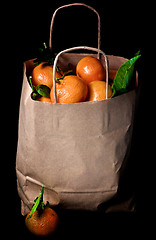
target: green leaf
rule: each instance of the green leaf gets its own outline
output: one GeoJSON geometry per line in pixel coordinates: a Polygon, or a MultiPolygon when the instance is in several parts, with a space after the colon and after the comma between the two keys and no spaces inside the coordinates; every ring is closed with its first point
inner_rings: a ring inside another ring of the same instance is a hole
{"type": "Polygon", "coordinates": [[[51,91],[49,87],[45,85],[41,85],[43,84],[36,86],[36,88],[35,89],[38,94],[45,97],[50,98],[50,91],[51,91]]]}
{"type": "Polygon", "coordinates": [[[137,53],[135,53],[134,57],[142,54],[140,54],[141,51],[139,49],[137,53]]]}
{"type": "Polygon", "coordinates": [[[136,56],[127,61],[123,64],[121,65],[116,74],[113,85],[112,86],[112,90],[113,92],[112,97],[119,95],[128,91],[130,87],[134,71],[134,65],[136,61],[141,57],[140,52],[138,52],[139,55],[136,56]]]}
{"type": "Polygon", "coordinates": [[[42,47],[38,49],[37,57],[33,62],[35,63],[35,67],[36,66],[43,62],[47,62],[49,64],[53,64],[54,62],[55,56],[51,50],[47,47],[46,43],[43,43],[43,47],[42,47]]]}
{"type": "Polygon", "coordinates": [[[35,204],[33,206],[28,218],[31,218],[33,213],[39,208],[42,208],[40,209],[44,210],[43,197],[44,189],[43,191],[43,187],[42,185],[40,192],[39,191],[39,196],[34,200],[35,204]]]}

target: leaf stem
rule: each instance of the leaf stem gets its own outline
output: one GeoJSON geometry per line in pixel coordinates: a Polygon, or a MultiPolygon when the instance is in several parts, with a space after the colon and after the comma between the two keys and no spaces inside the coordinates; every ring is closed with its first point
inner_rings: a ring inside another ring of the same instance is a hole
{"type": "Polygon", "coordinates": [[[47,46],[45,42],[44,41],[43,45],[46,50],[47,48],[47,46]]]}
{"type": "Polygon", "coordinates": [[[62,79],[67,75],[71,73],[73,73],[73,71],[71,70],[69,70],[63,74],[60,78],[56,78],[56,82],[60,83],[58,81],[62,79]]]}
{"type": "Polygon", "coordinates": [[[44,190],[42,185],[40,192],[39,191],[39,196],[36,198],[35,203],[32,208],[28,218],[31,218],[33,213],[39,208],[41,207],[42,211],[44,208],[43,200],[43,196],[44,190]]]}

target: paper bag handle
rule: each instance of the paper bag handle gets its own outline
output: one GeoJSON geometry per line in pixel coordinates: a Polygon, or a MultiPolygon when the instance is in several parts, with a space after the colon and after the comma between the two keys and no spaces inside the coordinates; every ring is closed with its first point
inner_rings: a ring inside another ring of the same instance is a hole
{"type": "MultiPolygon", "coordinates": [[[[99,14],[95,9],[88,5],[81,3],[72,3],[74,4],[70,4],[64,5],[56,9],[52,17],[50,28],[50,33],[49,46],[52,51],[52,37],[53,29],[54,21],[56,14],[60,9],[72,6],[82,6],[86,7],[91,10],[97,15],[98,19],[98,50],[99,50],[100,50],[100,41],[101,37],[100,32],[100,16],[99,14]]],[[[98,51],[98,60],[99,58],[99,51],[98,51]]]]}
{"type": "Polygon", "coordinates": [[[95,51],[102,54],[104,57],[105,61],[106,77],[106,99],[108,99],[108,62],[107,57],[103,51],[99,49],[86,46],[76,46],[78,47],[74,47],[66,49],[58,53],[56,57],[55,58],[53,68],[53,83],[54,97],[55,103],[57,103],[57,99],[56,86],[56,80],[55,82],[56,76],[56,67],[59,56],[63,53],[70,52],[76,50],[82,49],[86,50],[86,49],[91,51],[95,51]]]}

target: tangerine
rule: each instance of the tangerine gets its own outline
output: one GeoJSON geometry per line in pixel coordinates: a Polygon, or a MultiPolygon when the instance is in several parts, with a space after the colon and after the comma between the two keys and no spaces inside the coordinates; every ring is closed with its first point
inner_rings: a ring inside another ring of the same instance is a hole
{"type": "MultiPolygon", "coordinates": [[[[33,69],[32,74],[32,84],[35,86],[40,85],[42,84],[47,86],[51,89],[53,85],[53,65],[51,65],[45,62],[43,62],[41,63],[33,69]]],[[[60,78],[61,76],[61,74],[57,72],[56,73],[56,78],[60,78]]]]}
{"type": "Polygon", "coordinates": [[[97,59],[91,56],[87,56],[83,58],[78,62],[78,63],[76,67],[76,72],[77,76],[81,78],[88,84],[93,81],[98,81],[105,80],[105,69],[100,61],[100,60],[97,59]]]}
{"type": "Polygon", "coordinates": [[[45,207],[43,211],[41,213],[37,210],[33,213],[31,217],[29,217],[30,211],[27,215],[25,219],[25,222],[26,226],[30,232],[38,236],[46,236],[50,235],[54,232],[55,232],[58,226],[59,219],[58,216],[54,210],[48,207],[45,207]]]}
{"type": "MultiPolygon", "coordinates": [[[[89,92],[88,90],[88,95],[87,100],[89,101],[93,101],[102,100],[106,99],[106,82],[104,81],[94,81],[90,83],[89,82],[88,88],[89,92]]],[[[109,99],[112,95],[112,90],[110,84],[108,87],[108,97],[109,99]]]]}
{"type": "Polygon", "coordinates": [[[109,69],[109,81],[110,85],[112,85],[114,81],[114,79],[118,70],[113,69],[109,69]]]}
{"type": "Polygon", "coordinates": [[[50,102],[51,104],[51,99],[43,96],[37,99],[40,101],[43,102],[50,102]]]}
{"type": "MultiPolygon", "coordinates": [[[[75,75],[67,75],[69,76],[65,76],[61,81],[60,79],[60,83],[56,83],[57,102],[60,103],[73,103],[82,102],[86,99],[88,91],[88,87],[87,85],[82,79],[75,75]]],[[[50,95],[52,103],[54,103],[54,91],[53,86],[50,93],[50,95]]]]}

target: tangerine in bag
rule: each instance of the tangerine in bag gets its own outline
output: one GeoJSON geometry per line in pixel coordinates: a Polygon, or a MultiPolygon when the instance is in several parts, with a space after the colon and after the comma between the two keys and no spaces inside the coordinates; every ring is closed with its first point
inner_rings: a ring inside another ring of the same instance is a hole
{"type": "Polygon", "coordinates": [[[76,67],[76,72],[77,76],[81,78],[88,84],[93,81],[100,81],[105,80],[105,70],[101,62],[97,59],[91,56],[87,56],[83,58],[78,62],[78,63],[76,67]]]}
{"type": "MultiPolygon", "coordinates": [[[[88,91],[88,87],[86,83],[80,78],[74,75],[67,75],[69,76],[65,76],[61,81],[60,79],[60,83],[56,83],[57,101],[59,103],[73,103],[82,102],[86,99],[88,91]]],[[[52,103],[54,103],[54,93],[53,86],[50,93],[50,95],[52,103]]]]}

